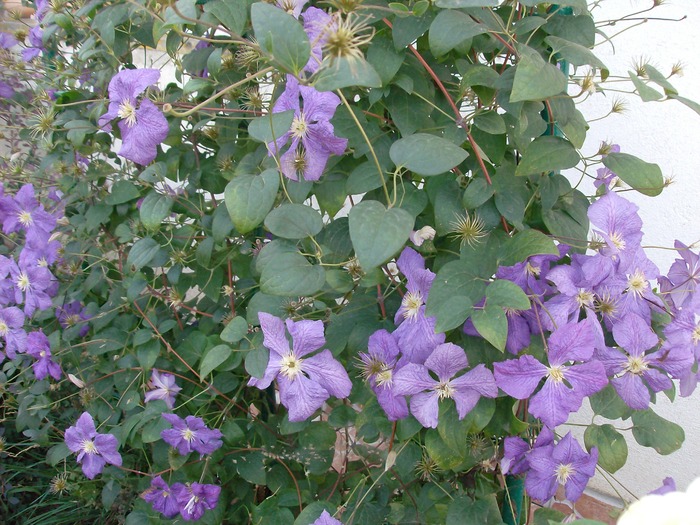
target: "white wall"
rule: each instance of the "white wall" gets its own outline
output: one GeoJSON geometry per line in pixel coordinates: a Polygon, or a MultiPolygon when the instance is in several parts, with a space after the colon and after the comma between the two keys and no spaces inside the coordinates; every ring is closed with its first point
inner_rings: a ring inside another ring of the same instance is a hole
{"type": "MultiPolygon", "coordinates": [[[[647,246],[672,248],[675,238],[688,244],[700,241],[700,146],[700,116],[676,101],[642,103],[637,97],[616,93],[606,95],[597,94],[582,105],[582,110],[588,119],[606,114],[615,95],[627,100],[629,112],[592,123],[584,153],[594,154],[601,140],[619,144],[623,152],[634,154],[647,161],[659,164],[665,176],[673,177],[675,182],[658,197],[652,198],[633,192],[625,192],[625,196],[639,205],[645,233],[643,244],[647,246]]],[[[693,0],[673,0],[640,17],[687,18],[680,22],[651,20],[622,34],[613,40],[615,49],[609,44],[600,44],[595,51],[611,70],[611,75],[626,76],[633,63],[642,56],[649,58],[652,64],[664,74],[668,74],[673,64],[680,61],[685,65],[683,77],[674,77],[670,80],[683,96],[700,102],[700,61],[697,38],[700,26],[700,2],[693,0]]],[[[668,456],[660,456],[653,450],[637,446],[629,432],[624,432],[629,438],[630,450],[627,464],[614,476],[635,495],[640,496],[660,486],[664,477],[673,476],[682,490],[695,478],[700,476],[700,390],[692,398],[678,399],[672,406],[662,394],[655,409],[660,415],[681,425],[686,430],[686,440],[681,450],[668,456]]],[[[594,13],[596,20],[612,19],[652,6],[653,0],[606,0],[594,13]]],[[[676,256],[676,252],[657,248],[647,248],[648,254],[665,274],[676,256]]],[[[605,493],[614,494],[609,483],[599,475],[591,482],[590,487],[605,493]]],[[[593,413],[585,407],[572,421],[589,422],[593,413]]],[[[600,28],[609,36],[631,24],[619,24],[600,28]]],[[[564,427],[558,429],[565,432],[570,428],[582,438],[581,427],[564,427]]],[[[628,428],[630,422],[617,421],[615,427],[628,428]]],[[[581,189],[588,194],[593,193],[590,182],[581,189]]]]}

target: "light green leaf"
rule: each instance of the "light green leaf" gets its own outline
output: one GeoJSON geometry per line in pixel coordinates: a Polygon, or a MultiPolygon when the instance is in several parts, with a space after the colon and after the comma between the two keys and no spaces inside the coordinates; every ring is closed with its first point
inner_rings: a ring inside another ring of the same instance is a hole
{"type": "Polygon", "coordinates": [[[613,473],[620,469],[626,462],[628,454],[628,447],[625,438],[610,424],[599,425],[591,424],[587,428],[584,434],[584,441],[588,452],[595,446],[599,451],[598,464],[608,472],[613,473]]]}
{"type": "Polygon", "coordinates": [[[488,184],[484,178],[473,178],[467,187],[462,198],[462,203],[467,210],[474,209],[484,204],[493,194],[494,190],[493,186],[488,184]]]}
{"type": "Polygon", "coordinates": [[[160,249],[160,244],[152,238],[146,237],[137,241],[132,247],[127,257],[127,266],[132,267],[136,270],[138,270],[149,263],[160,249]]]}
{"type": "Polygon", "coordinates": [[[285,11],[265,2],[256,2],[251,7],[251,18],[255,36],[262,50],[268,54],[272,60],[285,70],[297,75],[307,64],[310,54],[310,43],[308,37],[300,23],[285,11]]]}
{"type": "Polygon", "coordinates": [[[448,171],[458,165],[467,158],[468,152],[446,139],[433,135],[422,133],[417,133],[401,139],[392,144],[389,152],[391,159],[397,166],[401,166],[420,175],[427,176],[439,175],[448,171]]]}
{"type": "Polygon", "coordinates": [[[400,208],[387,209],[379,201],[362,201],[351,209],[349,216],[349,229],[351,241],[360,264],[365,271],[378,266],[387,261],[398,252],[408,239],[414,224],[414,219],[410,213],[400,208]]]}
{"type": "Polygon", "coordinates": [[[685,434],[683,428],[678,425],[659,416],[650,409],[642,411],[637,411],[632,416],[633,427],[632,432],[635,439],[640,445],[652,448],[662,455],[667,455],[679,449],[685,439],[685,434]]]}
{"type": "Polygon", "coordinates": [[[436,0],[435,3],[436,7],[451,9],[475,7],[490,7],[499,5],[500,0],[436,0]]]}
{"type": "Polygon", "coordinates": [[[279,138],[289,130],[293,121],[294,115],[294,110],[289,110],[284,112],[272,113],[251,120],[248,127],[248,132],[251,137],[256,140],[267,144],[279,138]]]}
{"type": "Polygon", "coordinates": [[[445,443],[439,434],[436,430],[429,430],[425,436],[425,448],[430,458],[434,460],[439,467],[444,470],[449,470],[457,467],[464,462],[464,457],[455,451],[445,443]]]}
{"type": "Polygon", "coordinates": [[[232,221],[237,230],[242,234],[250,232],[262,222],[274,204],[279,185],[279,176],[276,170],[270,169],[259,175],[242,175],[235,178],[225,187],[225,203],[232,221]]]}
{"type": "Polygon", "coordinates": [[[543,233],[533,229],[529,229],[516,234],[504,247],[501,254],[500,263],[504,266],[511,266],[519,262],[524,262],[529,256],[547,254],[558,255],[558,250],[552,239],[543,233]]]}
{"type": "Polygon", "coordinates": [[[626,420],[632,415],[633,411],[621,398],[613,386],[609,384],[602,390],[589,397],[592,410],[596,414],[611,420],[620,419],[626,420]]]}
{"type": "Polygon", "coordinates": [[[530,307],[530,302],[528,297],[522,289],[516,284],[510,281],[503,279],[499,279],[490,283],[486,289],[486,295],[487,305],[495,305],[516,310],[528,310],[530,307]]]}
{"type": "Polygon", "coordinates": [[[551,136],[543,136],[535,139],[522,151],[522,158],[515,171],[515,176],[526,176],[540,173],[567,169],[576,166],[580,160],[580,156],[572,144],[567,140],[559,137],[551,136]]]}
{"type": "Polygon", "coordinates": [[[331,91],[347,87],[382,87],[382,80],[372,65],[363,58],[346,58],[342,57],[336,59],[318,71],[314,78],[313,86],[319,91],[331,91]]]}
{"type": "Polygon", "coordinates": [[[309,206],[301,204],[284,204],[274,209],[267,215],[264,222],[266,227],[276,236],[288,239],[300,239],[316,235],[320,232],[323,227],[323,221],[319,212],[309,206]]]}
{"type": "Polygon", "coordinates": [[[226,326],[219,336],[222,340],[228,343],[236,343],[248,334],[248,324],[245,318],[236,315],[226,326]]]}
{"type": "Polygon", "coordinates": [[[55,445],[48,450],[47,455],[47,463],[52,466],[56,465],[63,460],[71,455],[72,452],[68,449],[67,445],[63,442],[55,445]]]}
{"type": "Polygon", "coordinates": [[[261,291],[266,294],[280,296],[302,296],[311,295],[320,290],[325,282],[325,273],[323,267],[309,263],[306,258],[296,251],[296,247],[283,241],[277,240],[268,244],[263,248],[258,256],[257,267],[261,273],[260,281],[261,291]]]}
{"type": "Polygon", "coordinates": [[[507,133],[506,125],[503,117],[494,111],[487,111],[478,114],[474,120],[474,125],[478,128],[487,133],[497,135],[507,133]]]}
{"type": "Polygon", "coordinates": [[[555,66],[546,62],[537,51],[527,46],[518,45],[518,51],[520,55],[520,59],[517,65],[510,98],[510,102],[531,101],[539,101],[560,94],[566,90],[567,82],[566,76],[555,66]]]}
{"type": "Polygon", "coordinates": [[[221,23],[225,27],[237,35],[243,35],[248,17],[247,10],[248,2],[242,0],[233,2],[224,0],[215,0],[204,3],[204,12],[213,14],[221,23]]]}
{"type": "Polygon", "coordinates": [[[439,13],[430,26],[429,35],[429,43],[432,54],[437,57],[442,56],[469,39],[479,34],[485,33],[489,30],[484,26],[476,22],[469,16],[459,11],[454,11],[444,10],[439,13]]]}
{"type": "Polygon", "coordinates": [[[233,350],[227,345],[220,344],[211,348],[205,353],[200,365],[200,374],[202,377],[206,377],[214,370],[231,356],[233,350]]]}
{"type": "Polygon", "coordinates": [[[651,65],[647,64],[645,66],[646,73],[650,80],[659,85],[663,88],[666,95],[676,95],[679,93],[676,89],[667,79],[664,75],[651,65]]]}
{"type": "Polygon", "coordinates": [[[141,223],[149,230],[153,230],[157,229],[165,218],[169,215],[173,205],[173,199],[166,195],[152,191],[144,198],[139,211],[141,223]]]}
{"type": "Polygon", "coordinates": [[[427,315],[436,317],[436,332],[444,332],[462,325],[471,312],[473,307],[483,296],[486,284],[475,273],[471,266],[463,261],[459,260],[447,263],[439,270],[429,293],[426,310],[427,315]]]}
{"type": "Polygon", "coordinates": [[[611,153],[602,159],[604,165],[616,174],[622,180],[636,190],[645,195],[654,196],[659,195],[662,191],[664,187],[664,180],[660,167],[656,164],[646,162],[632,155],[623,153],[611,153]]]}
{"type": "Polygon", "coordinates": [[[631,80],[638,92],[641,99],[645,102],[652,101],[656,101],[662,99],[663,95],[653,88],[649,86],[641,79],[637,75],[630,71],[629,74],[631,80]]]}
{"type": "Polygon", "coordinates": [[[545,42],[552,47],[553,52],[558,54],[565,60],[576,66],[590,65],[601,69],[601,77],[604,81],[610,73],[607,66],[587,48],[578,44],[556,36],[550,36],[545,38],[545,42]]]}
{"type": "Polygon", "coordinates": [[[137,198],[140,196],[139,188],[133,182],[126,180],[119,180],[112,187],[109,195],[104,199],[104,203],[110,205],[116,205],[128,202],[137,198]]]}
{"type": "Polygon", "coordinates": [[[481,336],[495,347],[502,352],[505,351],[508,329],[506,316],[503,308],[497,305],[492,305],[488,303],[482,310],[475,310],[471,318],[474,326],[481,336]]]}
{"type": "Polygon", "coordinates": [[[694,101],[684,97],[672,94],[668,94],[669,98],[677,100],[691,109],[700,115],[700,104],[694,101]]]}

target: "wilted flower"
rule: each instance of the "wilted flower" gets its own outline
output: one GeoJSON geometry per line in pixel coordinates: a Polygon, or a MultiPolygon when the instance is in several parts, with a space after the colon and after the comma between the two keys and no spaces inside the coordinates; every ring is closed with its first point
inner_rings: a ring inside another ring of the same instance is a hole
{"type": "Polygon", "coordinates": [[[78,453],[77,461],[81,464],[83,472],[88,479],[92,479],[101,472],[107,463],[118,466],[122,466],[122,458],[117,451],[118,442],[115,436],[111,434],[97,434],[93,419],[88,412],[84,412],[74,426],[69,427],[65,433],[65,443],[72,452],[78,453]]]}

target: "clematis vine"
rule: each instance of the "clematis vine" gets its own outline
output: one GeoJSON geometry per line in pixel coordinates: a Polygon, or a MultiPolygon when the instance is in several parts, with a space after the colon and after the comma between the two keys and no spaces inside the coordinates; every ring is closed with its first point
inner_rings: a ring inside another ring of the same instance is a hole
{"type": "Polygon", "coordinates": [[[269,155],[277,155],[291,139],[290,147],[280,157],[281,172],[292,181],[302,179],[310,181],[319,180],[331,154],[342,155],[347,145],[347,139],[334,136],[334,127],[330,122],[340,101],[338,96],[330,92],[320,92],[311,87],[300,85],[298,80],[288,74],[286,88],[274,105],[273,113],[294,110],[294,117],[290,129],[277,140],[268,144],[269,155]]]}
{"type": "Polygon", "coordinates": [[[106,464],[110,464],[118,466],[122,466],[122,458],[117,451],[118,441],[114,435],[97,433],[93,418],[88,412],[84,412],[74,426],[69,427],[65,433],[65,443],[72,452],[78,453],[77,462],[81,464],[83,472],[88,479],[94,479],[103,469],[106,464]]]}
{"type": "Polygon", "coordinates": [[[455,378],[458,373],[468,367],[468,360],[463,349],[453,343],[446,343],[438,346],[427,359],[424,365],[410,363],[397,371],[394,377],[395,394],[411,396],[410,404],[411,412],[424,427],[436,429],[438,422],[439,404],[441,400],[448,399],[454,400],[460,421],[471,411],[482,396],[496,398],[498,391],[492,373],[482,364],[455,378]],[[438,379],[431,377],[430,372],[434,373],[438,379]]]}
{"type": "Polygon", "coordinates": [[[260,324],[264,336],[263,345],[270,350],[268,365],[262,378],[252,377],[247,384],[262,389],[269,387],[273,380],[277,380],[282,405],[288,409],[290,421],[305,421],[330,397],[345,398],[350,395],[352,384],[343,365],[334,358],[330,351],[326,349],[315,355],[306,357],[324,345],[325,341],[322,322],[305,320],[295,322],[291,320],[284,321],[267,313],[259,313],[260,324]],[[291,349],[285,333],[290,333],[292,341],[291,349]]]}
{"type": "Polygon", "coordinates": [[[122,145],[118,154],[138,164],[146,165],[153,161],[157,154],[157,146],[164,141],[168,134],[168,124],[166,118],[153,102],[146,97],[139,98],[147,88],[157,83],[161,73],[156,69],[134,69],[132,70],[123,70],[113,77],[109,84],[109,101],[108,111],[99,118],[99,124],[103,129],[111,130],[111,121],[116,118],[120,118],[118,125],[121,132],[122,145]]]}
{"type": "Polygon", "coordinates": [[[202,455],[210,454],[222,446],[223,442],[221,441],[222,433],[217,429],[209,429],[201,418],[193,416],[187,416],[184,420],[177,415],[164,413],[162,417],[172,425],[172,428],[161,431],[161,436],[165,442],[176,448],[179,454],[183,456],[195,451],[202,455]]]}

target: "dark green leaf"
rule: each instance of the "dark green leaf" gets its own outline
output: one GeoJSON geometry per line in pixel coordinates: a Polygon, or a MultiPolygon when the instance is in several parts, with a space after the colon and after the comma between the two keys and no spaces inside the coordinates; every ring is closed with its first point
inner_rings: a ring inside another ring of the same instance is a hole
{"type": "Polygon", "coordinates": [[[319,91],[331,91],[348,87],[362,86],[363,87],[381,87],[382,81],[380,77],[371,64],[362,58],[357,57],[349,58],[341,57],[336,59],[323,68],[318,71],[314,78],[313,86],[319,91]]]}
{"type": "Polygon", "coordinates": [[[500,2],[500,0],[436,0],[435,3],[436,6],[442,8],[454,9],[458,8],[481,7],[488,7],[497,6],[500,2]]]}
{"type": "Polygon", "coordinates": [[[144,199],[139,210],[141,222],[146,228],[152,230],[157,229],[165,218],[169,215],[173,205],[173,200],[169,196],[154,192],[150,192],[144,199]]]}
{"type": "Polygon", "coordinates": [[[620,469],[626,462],[628,454],[628,447],[625,438],[610,424],[599,425],[591,424],[587,428],[584,434],[584,440],[587,450],[590,451],[593,447],[597,447],[599,453],[598,464],[608,472],[613,473],[620,469]]]}
{"type": "Polygon", "coordinates": [[[297,75],[307,64],[310,54],[310,42],[301,24],[285,11],[265,2],[256,2],[251,7],[251,18],[255,36],[262,50],[269,54],[271,59],[283,69],[297,75]]]}
{"type": "Polygon", "coordinates": [[[659,416],[650,409],[642,411],[637,411],[632,416],[633,427],[632,432],[635,439],[640,445],[652,448],[662,455],[667,455],[680,449],[685,438],[685,434],[683,428],[678,425],[659,416]]]}
{"type": "Polygon", "coordinates": [[[494,305],[517,310],[528,310],[530,307],[530,302],[528,297],[519,286],[512,282],[504,279],[499,279],[490,283],[486,289],[486,296],[487,304],[494,305]]]}
{"type": "Polygon", "coordinates": [[[545,172],[554,171],[571,168],[577,165],[580,160],[580,156],[572,144],[567,140],[559,137],[551,136],[536,137],[522,152],[522,158],[515,171],[516,176],[526,176],[545,172]]]}
{"type": "Polygon", "coordinates": [[[476,22],[469,16],[459,11],[454,11],[444,10],[439,13],[433,21],[430,27],[429,34],[429,43],[431,51],[435,57],[442,56],[469,39],[477,35],[489,31],[486,27],[476,22]]]}
{"type": "Polygon", "coordinates": [[[518,45],[518,50],[520,54],[520,59],[517,65],[510,98],[510,102],[529,101],[540,101],[559,94],[566,90],[567,82],[566,76],[555,66],[546,62],[537,51],[527,46],[518,45]]]}
{"type": "Polygon", "coordinates": [[[104,203],[110,205],[116,205],[128,202],[137,198],[141,195],[139,189],[133,182],[125,180],[119,180],[112,187],[109,195],[104,199],[104,203]]]}
{"type": "Polygon", "coordinates": [[[627,419],[632,415],[633,411],[621,398],[612,385],[608,385],[604,389],[589,397],[590,403],[594,413],[611,420],[620,419],[627,419]]]}
{"type": "Polygon", "coordinates": [[[599,68],[603,77],[607,77],[609,73],[607,66],[587,48],[583,46],[556,36],[550,36],[545,38],[545,42],[551,46],[554,53],[558,53],[563,59],[577,66],[590,65],[599,68]]]}
{"type": "Polygon", "coordinates": [[[390,156],[395,165],[404,167],[420,175],[427,176],[432,176],[444,173],[458,165],[466,159],[468,155],[466,151],[448,140],[437,136],[423,133],[417,133],[401,139],[392,144],[390,151],[390,156]]]}
{"type": "Polygon", "coordinates": [[[656,164],[646,162],[632,155],[623,153],[611,153],[603,158],[603,164],[617,175],[617,176],[636,190],[645,195],[652,196],[659,195],[663,189],[664,185],[664,180],[660,167],[656,164]]]}
{"type": "Polygon", "coordinates": [[[481,336],[495,347],[502,352],[505,351],[508,329],[506,316],[503,308],[497,305],[487,304],[484,308],[475,310],[471,318],[474,326],[481,336]]]}
{"type": "Polygon", "coordinates": [[[276,170],[269,169],[259,175],[242,175],[235,178],[226,186],[225,193],[226,206],[232,221],[237,230],[243,234],[250,232],[262,222],[274,204],[279,185],[279,175],[276,170]]]}
{"type": "Polygon", "coordinates": [[[139,240],[132,247],[127,257],[127,266],[132,267],[136,270],[138,270],[149,263],[160,249],[160,244],[152,238],[147,237],[139,240]]]}
{"type": "Polygon", "coordinates": [[[222,0],[213,0],[204,4],[204,8],[205,12],[213,14],[224,26],[237,35],[242,35],[245,29],[248,16],[247,12],[248,2],[241,0],[233,2],[222,0]]]}
{"type": "Polygon", "coordinates": [[[322,217],[318,211],[310,207],[302,204],[284,204],[274,209],[267,215],[264,222],[266,227],[276,236],[288,239],[300,239],[318,234],[323,227],[322,217]]]}
{"type": "Polygon", "coordinates": [[[282,111],[284,112],[271,113],[251,120],[248,127],[248,131],[251,137],[260,142],[268,144],[282,136],[290,129],[294,116],[294,110],[282,111]]]}
{"type": "Polygon", "coordinates": [[[245,318],[240,316],[236,316],[226,325],[220,336],[222,340],[228,343],[236,343],[248,334],[248,324],[245,318]]]}
{"type": "Polygon", "coordinates": [[[232,350],[229,346],[221,344],[213,347],[206,351],[202,359],[200,366],[200,374],[202,377],[206,377],[214,370],[231,356],[232,350]]]}
{"type": "Polygon", "coordinates": [[[481,499],[473,499],[468,496],[457,496],[451,503],[448,511],[446,525],[502,525],[503,523],[499,507],[494,494],[488,497],[481,499]]]}
{"type": "Polygon", "coordinates": [[[501,265],[506,266],[511,266],[519,262],[523,262],[529,257],[533,255],[551,254],[556,256],[559,252],[552,239],[539,231],[530,229],[521,232],[517,234],[505,245],[500,258],[501,265]]]}

